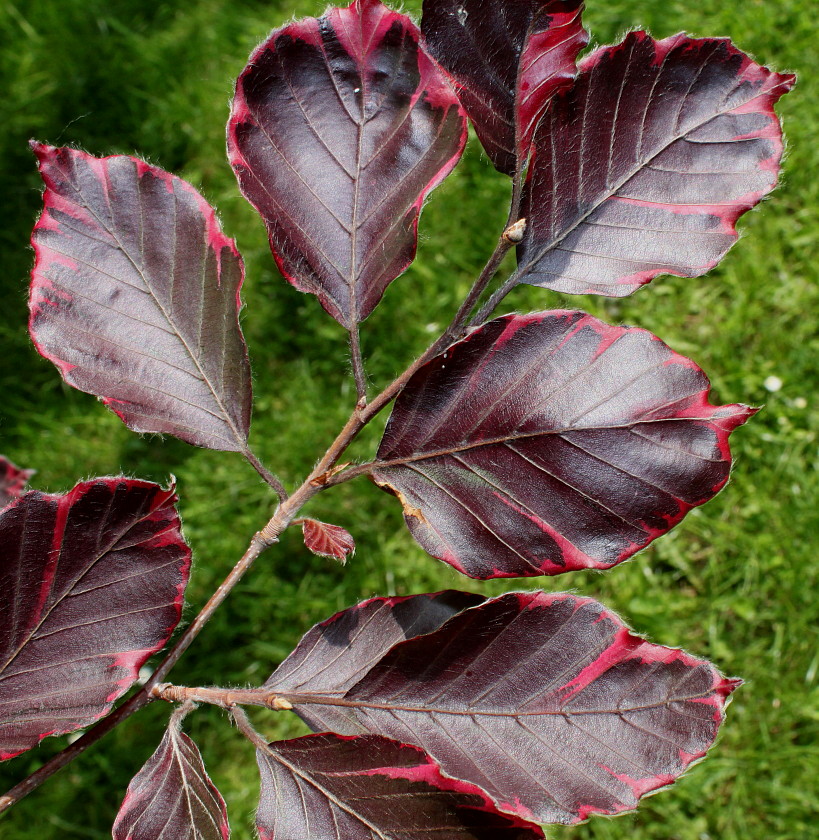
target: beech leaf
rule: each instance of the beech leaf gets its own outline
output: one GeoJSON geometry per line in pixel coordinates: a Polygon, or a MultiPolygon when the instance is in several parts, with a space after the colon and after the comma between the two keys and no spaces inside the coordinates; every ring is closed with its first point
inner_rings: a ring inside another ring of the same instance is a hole
{"type": "Polygon", "coordinates": [[[24,492],[25,486],[35,471],[27,469],[21,469],[4,456],[0,455],[0,508],[4,507],[24,492]]]}
{"type": "Polygon", "coordinates": [[[510,315],[490,322],[418,370],[397,400],[372,469],[374,481],[400,498],[409,529],[427,552],[475,578],[556,574],[582,568],[608,568],[626,559],[677,524],[689,510],[713,497],[728,480],[731,464],[728,435],[755,412],[743,405],[714,406],[708,402],[710,387],[707,377],[693,362],[677,354],[649,332],[635,328],[610,326],[579,311],[555,311],[524,316],[510,315]]]}
{"type": "MultiPolygon", "coordinates": [[[[487,792],[500,809],[537,822],[570,824],[581,821],[593,813],[612,814],[635,808],[641,795],[672,783],[691,763],[703,757],[717,735],[727,698],[741,682],[724,678],[711,664],[678,650],[651,644],[629,632],[620,619],[596,601],[566,593],[535,592],[506,594],[460,612],[436,630],[396,644],[342,697],[281,691],[293,704],[339,704],[350,722],[345,733],[367,731],[419,746],[438,762],[444,774],[471,782],[487,792]]],[[[360,644],[378,636],[364,627],[360,644]]]]}
{"type": "Polygon", "coordinates": [[[0,589],[4,618],[0,632],[0,759],[10,758],[35,746],[43,737],[73,732],[104,716],[118,698],[130,688],[146,660],[165,645],[179,620],[190,563],[190,550],[182,539],[173,486],[167,490],[149,482],[120,477],[83,481],[65,495],[46,495],[32,490],[0,513],[0,589]]]}
{"type": "Polygon", "coordinates": [[[575,294],[628,295],[661,273],[687,277],[701,276],[717,264],[737,239],[736,220],[757,204],[776,184],[783,147],[781,129],[772,106],[794,85],[794,75],[777,74],[755,63],[725,39],[693,39],[681,34],[657,42],[643,32],[634,32],[618,46],[599,49],[582,62],[574,87],[553,99],[536,132],[521,213],[529,221],[518,254],[517,281],[575,294]]]}
{"type": "Polygon", "coordinates": [[[444,74],[419,46],[420,33],[409,18],[389,10],[377,0],[355,0],[348,8],[332,8],[320,19],[309,18],[275,31],[253,54],[238,80],[228,132],[229,155],[243,193],[265,220],[273,253],[284,277],[299,290],[317,295],[324,309],[349,329],[371,313],[389,284],[408,267],[416,251],[418,218],[425,195],[444,178],[458,161],[466,139],[466,118],[444,74]]]}
{"type": "Polygon", "coordinates": [[[515,816],[500,813],[483,791],[472,784],[443,776],[434,762],[419,748],[371,735],[350,739],[327,733],[274,743],[256,751],[261,775],[261,794],[256,823],[261,840],[427,840],[431,836],[445,840],[535,840],[544,836],[540,828],[515,816]]]}
{"type": "MultiPolygon", "coordinates": [[[[461,610],[484,601],[483,595],[447,590],[439,593],[387,598],[374,598],[342,611],[308,631],[294,650],[263,685],[272,691],[293,691],[341,697],[396,643],[435,630],[461,610]]],[[[345,715],[345,708],[328,705],[296,704],[294,710],[314,730],[355,732],[354,716],[345,715]]]]}
{"type": "Polygon", "coordinates": [[[252,398],[247,351],[238,321],[244,266],[232,240],[223,235],[213,210],[188,183],[140,160],[122,155],[99,159],[76,150],[32,143],[45,184],[44,209],[31,238],[36,252],[30,296],[30,332],[39,352],[54,363],[68,384],[97,396],[134,431],[168,433],[192,444],[218,450],[246,451],[252,398]]]}
{"type": "Polygon", "coordinates": [[[314,554],[339,560],[342,564],[346,563],[347,556],[355,552],[355,543],[353,537],[342,527],[312,519],[302,519],[303,536],[306,547],[314,554]]]}
{"type": "Polygon", "coordinates": [[[589,41],[581,21],[583,3],[579,0],[506,0],[500,3],[481,0],[424,0],[422,29],[429,51],[456,80],[459,96],[489,157],[498,170],[511,176],[525,160],[535,128],[553,96],[571,83],[575,75],[577,56],[589,41]]]}
{"type": "Polygon", "coordinates": [[[113,840],[228,840],[230,833],[225,803],[221,795],[207,774],[200,752],[194,741],[181,731],[181,713],[177,712],[173,716],[158,748],[132,780],[113,827],[113,840]]]}

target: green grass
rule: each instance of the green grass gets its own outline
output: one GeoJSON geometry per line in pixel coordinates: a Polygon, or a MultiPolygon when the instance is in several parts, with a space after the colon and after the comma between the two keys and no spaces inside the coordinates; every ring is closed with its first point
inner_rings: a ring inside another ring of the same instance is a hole
{"type": "MultiPolygon", "coordinates": [[[[819,823],[817,536],[817,430],[817,224],[819,220],[819,107],[811,74],[818,67],[813,0],[589,0],[587,20],[598,43],[607,43],[638,24],[663,37],[683,29],[698,35],[731,35],[739,46],[781,70],[802,70],[802,84],[781,103],[790,145],[782,187],[765,206],[742,219],[743,238],[718,269],[702,279],[662,278],[624,302],[568,298],[537,289],[518,289],[506,303],[521,310],[580,306],[609,320],[646,326],[710,373],[717,401],[765,404],[765,409],[734,436],[737,461],[733,480],[720,496],[632,561],[605,574],[585,573],[527,583],[598,596],[650,639],[710,658],[727,673],[744,677],[717,747],[675,786],[645,801],[635,814],[550,831],[551,838],[654,840],[808,840],[819,823]],[[782,380],[782,389],[770,394],[763,383],[772,375],[782,380]]],[[[22,465],[39,469],[34,487],[62,491],[83,477],[124,472],[160,481],[176,474],[187,535],[196,555],[185,616],[192,617],[271,513],[272,497],[238,456],[196,450],[176,441],[133,435],[91,397],[64,387],[52,366],[38,357],[25,334],[28,235],[40,203],[38,176],[25,144],[30,135],[51,143],[76,144],[95,154],[136,153],[193,181],[219,209],[227,233],[236,237],[248,265],[243,322],[253,361],[256,397],[252,446],[291,484],[305,474],[344,420],[354,399],[347,372],[344,335],[311,297],[300,295],[279,279],[269,254],[262,225],[239,194],[224,155],[224,127],[232,83],[255,44],[289,16],[320,13],[321,3],[229,0],[6,0],[0,7],[0,173],[2,288],[0,327],[0,450],[22,465]]],[[[174,681],[191,684],[258,684],[313,623],[371,594],[420,592],[450,586],[493,594],[515,587],[515,582],[473,583],[423,554],[406,532],[396,503],[365,482],[354,482],[315,500],[309,511],[350,528],[359,548],[346,570],[308,554],[292,532],[258,562],[174,672],[174,681]]],[[[509,189],[473,144],[455,174],[435,193],[423,215],[419,260],[390,290],[363,330],[372,381],[384,384],[428,343],[434,324],[444,325],[491,250],[504,216],[509,189]]],[[[168,711],[155,703],[12,810],[0,828],[8,840],[105,838],[127,784],[157,743],[168,711]]],[[[231,811],[235,839],[250,838],[257,785],[250,746],[213,709],[201,709],[188,722],[231,811]]],[[[65,745],[62,738],[1,767],[3,790],[65,745]]],[[[257,723],[272,739],[305,731],[293,715],[256,714],[257,723]]],[[[378,439],[375,427],[355,450],[363,457],[378,439]]]]}

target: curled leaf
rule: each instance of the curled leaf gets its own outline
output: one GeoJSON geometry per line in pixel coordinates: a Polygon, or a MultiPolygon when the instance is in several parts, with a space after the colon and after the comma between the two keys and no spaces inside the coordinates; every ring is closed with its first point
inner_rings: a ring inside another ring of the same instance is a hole
{"type": "Polygon", "coordinates": [[[460,98],[475,127],[477,134],[495,167],[510,176],[526,159],[534,130],[553,96],[570,84],[576,72],[576,58],[589,39],[581,20],[582,0],[505,0],[498,2],[483,0],[424,0],[422,26],[427,45],[434,56],[456,81],[460,98]]]}

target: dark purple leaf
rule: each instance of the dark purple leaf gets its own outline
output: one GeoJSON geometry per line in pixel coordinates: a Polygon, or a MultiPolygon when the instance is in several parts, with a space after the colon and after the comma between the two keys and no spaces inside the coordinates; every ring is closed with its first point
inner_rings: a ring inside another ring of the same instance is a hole
{"type": "Polygon", "coordinates": [[[261,774],[261,796],[256,822],[261,840],[427,840],[433,836],[442,840],[533,840],[544,837],[540,828],[514,816],[500,813],[484,792],[472,784],[442,776],[436,764],[418,748],[373,735],[351,738],[323,734],[274,743],[256,752],[261,774]]]}
{"type": "Polygon", "coordinates": [[[731,468],[728,434],[754,412],[743,405],[712,406],[708,401],[710,385],[703,371],[643,329],[610,326],[582,312],[558,311],[495,319],[420,369],[398,398],[371,474],[377,483],[400,498],[409,529],[427,551],[474,578],[555,574],[581,568],[607,568],[625,559],[674,526],[694,506],[704,503],[725,485],[731,468]]]}
{"type": "MultiPolygon", "coordinates": [[[[704,756],[717,734],[727,698],[740,682],[726,679],[709,663],[677,650],[653,645],[630,633],[619,618],[595,601],[568,594],[535,592],[506,594],[459,613],[434,632],[396,644],[343,698],[328,697],[319,702],[343,704],[346,714],[355,715],[357,728],[418,745],[433,757],[446,775],[467,780],[485,789],[501,809],[541,823],[575,823],[594,813],[612,814],[635,808],[641,795],[672,783],[692,762],[704,756]]],[[[294,703],[318,701],[283,691],[294,703]]]]}
{"type": "Polygon", "coordinates": [[[700,276],[718,263],[737,238],[735,222],[775,187],[783,148],[781,130],[772,106],[795,83],[792,74],[780,75],[756,64],[724,39],[696,40],[682,34],[657,42],[641,31],[630,34],[620,46],[599,49],[584,61],[574,87],[555,98],[537,129],[521,215],[529,218],[525,237],[519,249],[518,281],[566,292],[626,296],[658,275],[700,276]]]}
{"type": "MultiPolygon", "coordinates": [[[[267,681],[264,686],[272,691],[286,690],[299,693],[341,696],[366,674],[371,667],[396,643],[435,630],[461,610],[483,602],[483,596],[450,590],[437,593],[405,597],[373,598],[341,612],[313,627],[267,681]]],[[[296,712],[316,731],[325,729],[349,732],[355,732],[354,716],[345,714],[345,708],[306,704],[295,706],[296,712]]]]}
{"type": "Polygon", "coordinates": [[[221,795],[207,774],[198,747],[181,729],[181,716],[176,712],[158,748],[132,780],[113,827],[113,840],[224,840],[228,840],[230,834],[225,803],[221,795]]]}
{"type": "Polygon", "coordinates": [[[347,556],[355,551],[355,543],[353,537],[342,527],[312,519],[302,519],[302,526],[304,541],[307,548],[314,554],[335,559],[345,564],[347,556]]]}
{"type": "Polygon", "coordinates": [[[4,617],[0,631],[0,759],[7,759],[35,746],[43,737],[71,732],[101,718],[137,678],[140,666],[166,643],[180,618],[191,554],[181,535],[173,486],[167,490],[148,482],[119,477],[82,482],[66,495],[26,494],[0,513],[0,588],[4,617]]]}
{"type": "Polygon", "coordinates": [[[324,309],[348,329],[371,313],[388,285],[410,264],[416,251],[418,218],[425,195],[449,173],[461,154],[466,137],[466,121],[456,97],[440,69],[418,46],[420,34],[410,19],[389,10],[376,0],[357,0],[345,9],[331,8],[324,17],[293,23],[275,32],[254,53],[238,81],[228,132],[229,155],[244,194],[259,212],[267,225],[271,248],[282,273],[297,289],[317,295],[324,309]]]}
{"type": "Polygon", "coordinates": [[[244,266],[232,240],[223,235],[213,210],[191,186],[175,176],[128,156],[96,158],[79,151],[32,143],[45,184],[44,209],[32,236],[37,257],[32,277],[30,332],[39,352],[57,365],[66,383],[99,397],[134,431],[168,433],[193,444],[219,450],[246,450],[252,399],[247,351],[238,321],[244,266]]]}
{"type": "Polygon", "coordinates": [[[582,0],[506,0],[500,3],[481,0],[424,0],[422,30],[430,52],[455,79],[461,100],[475,126],[479,138],[496,168],[511,176],[525,159],[536,125],[554,94],[567,86],[575,76],[577,55],[589,41],[581,22],[582,0]]]}
{"type": "Polygon", "coordinates": [[[5,457],[0,454],[0,508],[4,507],[24,492],[25,486],[35,471],[18,467],[5,457]]]}

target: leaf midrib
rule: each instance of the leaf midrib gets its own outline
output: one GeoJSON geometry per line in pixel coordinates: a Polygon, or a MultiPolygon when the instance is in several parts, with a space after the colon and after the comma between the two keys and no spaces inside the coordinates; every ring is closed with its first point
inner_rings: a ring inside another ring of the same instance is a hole
{"type": "Polygon", "coordinates": [[[630,431],[639,426],[676,422],[712,422],[714,417],[670,417],[651,420],[638,420],[626,423],[583,426],[541,430],[523,433],[515,433],[473,442],[469,442],[431,451],[427,451],[399,458],[373,461],[369,466],[370,474],[376,470],[402,466],[416,462],[444,457],[479,448],[506,444],[513,441],[524,440],[542,437],[561,436],[575,432],[587,432],[623,430],[630,431]]]}
{"type": "Polygon", "coordinates": [[[563,709],[532,711],[494,710],[467,708],[460,709],[427,705],[414,705],[395,703],[381,703],[344,697],[335,697],[331,694],[291,693],[281,692],[276,695],[286,699],[294,705],[313,705],[334,706],[355,709],[370,709],[395,712],[450,715],[463,717],[518,718],[557,717],[568,719],[573,717],[599,715],[615,715],[620,716],[667,707],[674,703],[692,702],[708,698],[715,693],[713,688],[690,695],[669,697],[664,700],[646,704],[614,708],[570,710],[563,709]]]}

